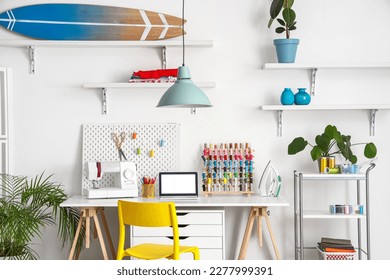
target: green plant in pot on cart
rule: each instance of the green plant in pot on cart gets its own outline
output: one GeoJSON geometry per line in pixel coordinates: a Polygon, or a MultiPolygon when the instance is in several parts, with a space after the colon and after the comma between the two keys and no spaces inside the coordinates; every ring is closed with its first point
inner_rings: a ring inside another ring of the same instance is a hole
{"type": "Polygon", "coordinates": [[[333,125],[327,125],[323,133],[316,136],[315,139],[315,145],[311,144],[306,140],[302,137],[296,137],[288,146],[288,154],[293,155],[298,153],[304,150],[308,145],[312,147],[310,154],[313,161],[318,160],[320,168],[320,159],[324,157],[328,158],[337,155],[335,154],[340,154],[348,161],[352,164],[356,164],[358,159],[356,155],[352,152],[352,147],[356,145],[364,145],[364,156],[370,159],[375,158],[377,154],[377,149],[374,143],[371,142],[367,143],[359,143],[351,144],[351,135],[344,135],[333,125]]]}
{"type": "MultiPolygon", "coordinates": [[[[39,238],[43,239],[43,231],[47,226],[58,225],[58,236],[64,246],[66,242],[74,237],[80,217],[79,213],[76,209],[60,207],[60,204],[66,200],[67,196],[61,185],[50,181],[51,175],[45,178],[43,173],[30,179],[25,176],[17,176],[6,174],[0,174],[0,249],[0,258],[5,259],[37,259],[38,255],[31,246],[34,238],[39,238]]],[[[78,239],[78,249],[81,250],[83,238],[78,239]]]]}
{"type": "Polygon", "coordinates": [[[292,7],[294,0],[273,0],[270,7],[270,19],[268,23],[268,28],[270,28],[275,18],[280,25],[280,26],[275,29],[276,33],[280,34],[285,33],[286,39],[275,39],[274,43],[276,50],[278,61],[280,63],[293,63],[295,62],[297,47],[299,43],[299,39],[290,38],[290,32],[296,29],[296,14],[292,7]],[[278,19],[279,13],[282,13],[282,17],[278,19]]]}

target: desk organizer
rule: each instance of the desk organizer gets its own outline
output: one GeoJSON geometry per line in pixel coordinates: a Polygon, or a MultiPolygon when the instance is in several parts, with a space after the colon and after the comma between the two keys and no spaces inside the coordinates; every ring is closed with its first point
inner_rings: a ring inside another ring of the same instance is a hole
{"type": "Polygon", "coordinates": [[[209,144],[205,143],[203,147],[203,153],[201,157],[203,161],[202,182],[203,195],[214,194],[245,194],[249,195],[253,193],[253,164],[254,152],[248,143],[234,143],[209,144]]]}

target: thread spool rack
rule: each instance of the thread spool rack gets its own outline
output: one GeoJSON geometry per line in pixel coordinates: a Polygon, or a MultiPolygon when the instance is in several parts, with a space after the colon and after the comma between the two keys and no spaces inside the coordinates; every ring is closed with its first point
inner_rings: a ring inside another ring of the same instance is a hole
{"type": "Polygon", "coordinates": [[[254,193],[253,188],[253,166],[254,150],[251,148],[249,143],[233,143],[209,144],[205,143],[203,146],[203,152],[201,157],[203,161],[202,172],[202,187],[204,195],[219,194],[230,195],[239,194],[250,195],[254,193]]]}

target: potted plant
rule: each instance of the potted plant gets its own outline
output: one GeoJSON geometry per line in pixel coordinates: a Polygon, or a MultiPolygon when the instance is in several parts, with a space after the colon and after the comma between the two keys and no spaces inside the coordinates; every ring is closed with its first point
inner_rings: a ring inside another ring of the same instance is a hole
{"type": "Polygon", "coordinates": [[[374,143],[361,143],[351,144],[351,135],[344,135],[339,132],[335,125],[327,125],[323,133],[316,136],[315,139],[315,145],[310,144],[309,142],[302,137],[296,137],[288,146],[288,154],[293,155],[304,150],[308,144],[312,148],[310,152],[313,161],[318,160],[322,157],[328,157],[340,154],[347,160],[352,164],[356,164],[357,160],[357,156],[353,152],[351,148],[356,145],[365,145],[364,149],[364,153],[365,157],[370,158],[374,158],[377,153],[377,149],[374,143]]]}
{"type": "Polygon", "coordinates": [[[296,14],[292,7],[294,0],[273,0],[270,7],[270,19],[268,23],[268,27],[269,29],[276,18],[280,26],[275,29],[276,33],[280,34],[285,33],[286,39],[275,39],[274,43],[276,50],[278,61],[280,63],[294,63],[296,55],[297,47],[299,43],[299,39],[290,38],[290,31],[296,30],[296,14]],[[277,18],[281,12],[282,12],[282,18],[277,18]]]}
{"type": "MultiPolygon", "coordinates": [[[[51,176],[44,178],[42,174],[30,179],[24,176],[15,176],[7,174],[0,174],[0,235],[0,258],[7,259],[37,259],[38,255],[31,247],[31,240],[35,237],[43,238],[43,231],[46,226],[58,224],[58,235],[64,247],[66,242],[74,237],[80,216],[78,211],[72,208],[68,208],[60,207],[60,204],[68,198],[60,185],[49,181],[51,176]]],[[[82,239],[78,241],[78,248],[81,249],[82,239]]]]}

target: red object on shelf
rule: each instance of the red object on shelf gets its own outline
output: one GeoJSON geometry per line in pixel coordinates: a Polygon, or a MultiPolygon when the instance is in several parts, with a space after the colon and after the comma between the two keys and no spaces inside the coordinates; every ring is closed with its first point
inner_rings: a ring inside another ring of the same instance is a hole
{"type": "Polygon", "coordinates": [[[152,70],[142,71],[142,70],[135,72],[133,72],[133,77],[136,77],[142,79],[158,79],[164,77],[177,77],[178,70],[177,68],[175,69],[162,69],[152,70]]]}

